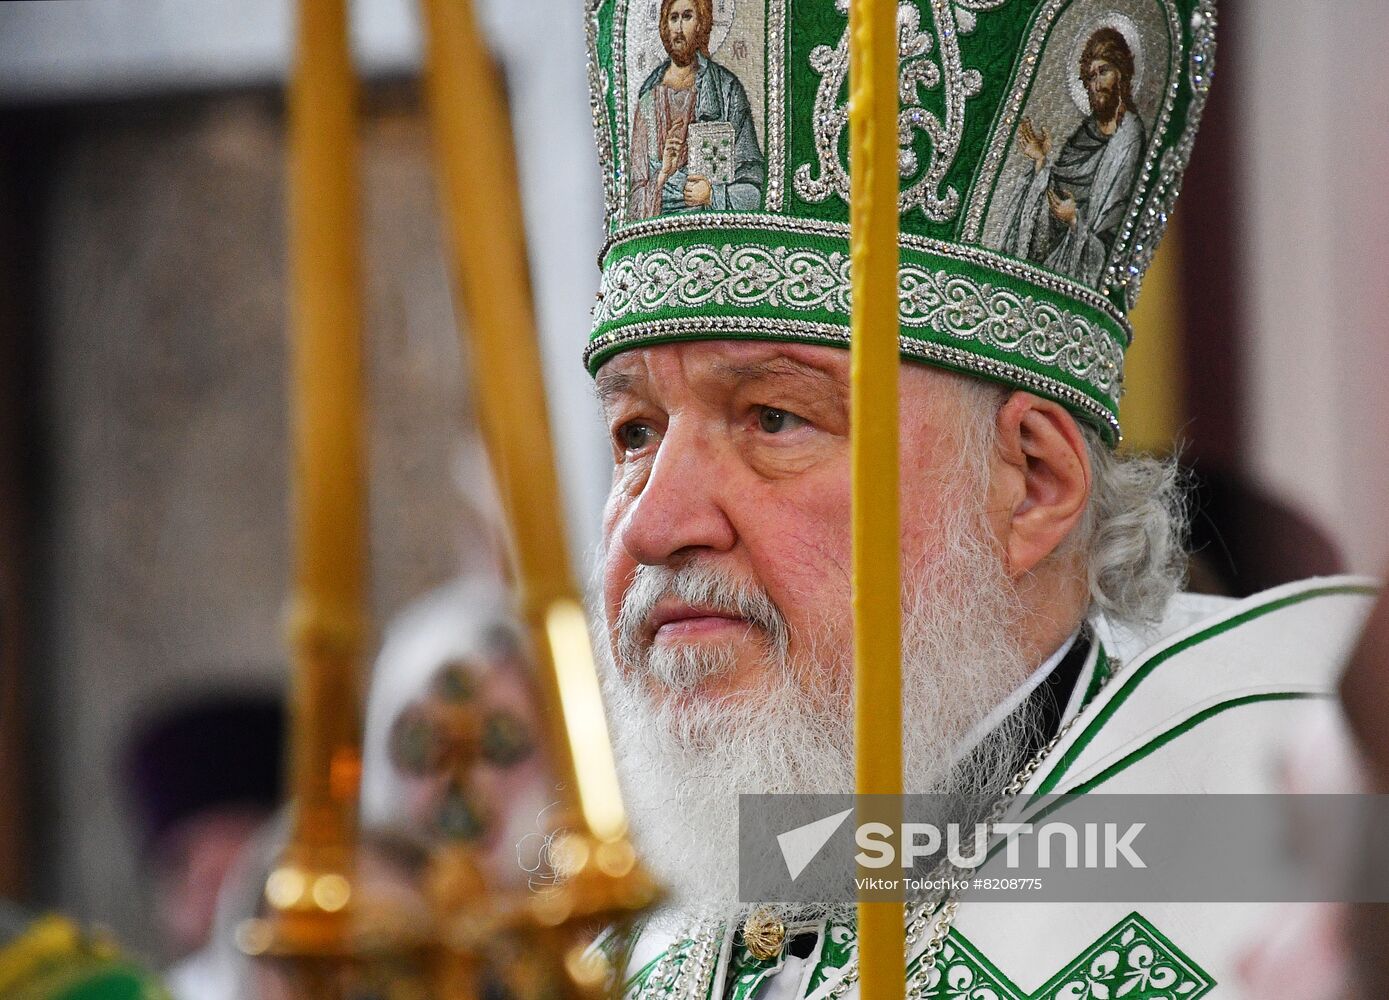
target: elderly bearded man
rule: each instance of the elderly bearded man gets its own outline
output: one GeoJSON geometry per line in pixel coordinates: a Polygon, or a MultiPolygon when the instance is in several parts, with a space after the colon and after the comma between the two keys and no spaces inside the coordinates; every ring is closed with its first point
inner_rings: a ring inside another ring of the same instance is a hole
{"type": "MultiPolygon", "coordinates": [[[[1239,603],[1181,595],[1181,500],[1170,463],[1115,454],[1127,309],[1166,218],[1209,84],[1215,10],[1208,0],[1116,0],[1110,5],[997,0],[953,5],[902,3],[899,17],[903,108],[902,156],[901,335],[904,771],[907,791],[1047,791],[1194,792],[1269,790],[1270,758],[1281,734],[1318,708],[1364,609],[1365,587],[1345,580],[1293,586],[1239,603]],[[1158,92],[1145,178],[1136,184],[1095,289],[1032,262],[985,249],[1008,219],[1000,184],[1024,114],[1065,100],[1072,58],[1099,29],[1117,23],[1172,86],[1158,92]],[[922,96],[935,87],[964,110],[942,123],[922,96]]],[[[764,908],[737,900],[737,795],[853,791],[850,597],[847,180],[841,145],[848,50],[843,3],[767,0],[733,30],[767,51],[768,160],[785,172],[769,179],[766,211],[648,220],[624,212],[621,188],[626,143],[621,48],[628,0],[592,0],[590,23],[600,153],[608,174],[610,236],[586,363],[595,376],[615,459],[601,570],[612,725],[644,857],[673,890],[675,903],[637,936],[624,981],[630,995],[720,1000],[840,1000],[857,990],[853,919],[843,906],[764,908]],[[773,931],[751,941],[745,918],[773,931]]],[[[972,904],[967,895],[950,907],[913,909],[907,974],[911,997],[1198,997],[1234,980],[1232,963],[1260,919],[1257,906],[972,904]]]]}

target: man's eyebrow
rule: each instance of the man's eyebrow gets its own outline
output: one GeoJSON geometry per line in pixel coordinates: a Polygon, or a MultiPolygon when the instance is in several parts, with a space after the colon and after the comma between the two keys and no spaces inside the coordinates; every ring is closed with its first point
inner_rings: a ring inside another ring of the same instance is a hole
{"type": "Polygon", "coordinates": [[[780,357],[764,361],[745,364],[718,364],[715,369],[718,375],[730,381],[753,381],[782,376],[807,378],[826,388],[846,388],[847,384],[844,379],[830,372],[789,358],[780,357]]]}
{"type": "Polygon", "coordinates": [[[601,371],[595,379],[595,391],[600,402],[606,403],[616,396],[630,392],[637,380],[631,373],[608,371],[601,371]]]}

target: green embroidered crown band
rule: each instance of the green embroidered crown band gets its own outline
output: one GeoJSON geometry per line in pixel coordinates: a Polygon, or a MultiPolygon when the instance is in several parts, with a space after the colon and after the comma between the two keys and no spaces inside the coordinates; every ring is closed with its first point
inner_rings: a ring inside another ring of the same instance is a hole
{"type": "MultiPolygon", "coordinates": [[[[1124,355],[1133,335],[1126,318],[1171,212],[1209,86],[1214,57],[1214,0],[902,0],[899,4],[900,339],[902,357],[994,380],[1056,400],[1116,441],[1124,355]]],[[[849,341],[847,114],[848,33],[846,0],[589,0],[588,21],[593,107],[604,179],[609,238],[600,256],[602,278],[585,363],[591,372],[622,350],[690,339],[784,340],[844,347],[849,341]]]]}

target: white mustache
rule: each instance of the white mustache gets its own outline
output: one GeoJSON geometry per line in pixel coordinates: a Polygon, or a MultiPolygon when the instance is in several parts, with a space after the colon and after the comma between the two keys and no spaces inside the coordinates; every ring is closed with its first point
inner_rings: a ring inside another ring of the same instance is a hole
{"type": "Polygon", "coordinates": [[[667,598],[741,618],[760,631],[774,653],[783,655],[789,640],[789,629],[781,612],[763,589],[754,584],[735,580],[723,571],[707,565],[689,564],[677,568],[641,565],[624,595],[616,623],[618,657],[626,668],[668,673],[652,663],[650,617],[659,602],[667,598]]]}

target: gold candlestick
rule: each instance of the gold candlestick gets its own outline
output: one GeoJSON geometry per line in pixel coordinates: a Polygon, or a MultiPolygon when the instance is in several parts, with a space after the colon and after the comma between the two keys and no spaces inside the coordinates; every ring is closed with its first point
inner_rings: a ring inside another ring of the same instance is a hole
{"type": "MultiPolygon", "coordinates": [[[[290,291],[293,368],[294,589],[287,628],[293,668],[290,791],[293,814],[289,843],[267,882],[269,952],[306,958],[344,953],[353,891],[352,872],[360,766],[360,665],[365,624],[367,522],[363,449],[361,313],[358,228],[359,188],[355,149],[355,93],[344,0],[300,0],[297,51],[289,108],[290,291]]],[[[334,979],[324,974],[315,990],[334,979]]]]}
{"type": "Polygon", "coordinates": [[[434,128],[456,293],[467,314],[468,349],[482,429],[511,531],[512,552],[523,622],[531,640],[551,729],[549,753],[565,797],[557,824],[568,831],[555,848],[568,862],[567,878],[555,891],[534,898],[527,911],[535,933],[532,959],[557,958],[570,989],[588,993],[600,986],[592,966],[579,961],[567,934],[574,925],[628,917],[656,900],[657,888],[638,862],[630,843],[584,613],[567,555],[530,284],[510,125],[500,78],[481,38],[468,0],[424,0],[427,94],[434,128]]]}
{"type": "Polygon", "coordinates": [[[468,345],[482,428],[509,521],[522,613],[540,663],[554,668],[539,671],[554,728],[551,749],[559,776],[571,791],[578,821],[600,841],[625,841],[626,822],[596,680],[589,637],[567,553],[529,281],[521,213],[505,97],[466,0],[425,0],[428,93],[438,152],[456,289],[467,314],[468,345]]]}
{"type": "Polygon", "coordinates": [[[510,968],[530,972],[507,982],[522,997],[594,993],[602,988],[601,964],[583,960],[575,927],[627,918],[655,900],[658,892],[631,849],[582,607],[567,558],[528,279],[520,209],[504,97],[465,0],[425,0],[430,69],[427,78],[459,301],[467,306],[480,419],[510,527],[522,616],[536,655],[552,728],[549,752],[567,798],[556,853],[565,860],[567,880],[550,894],[518,897],[491,890],[469,851],[439,851],[428,882],[436,919],[428,939],[378,928],[368,941],[352,924],[360,736],[359,668],[365,627],[366,515],[362,441],[362,373],[353,84],[344,0],[301,0],[297,60],[290,105],[291,282],[295,401],[296,559],[290,633],[294,670],[291,782],[294,810],[290,842],[265,887],[271,916],[246,926],[246,950],[293,959],[301,989],[316,998],[342,995],[348,970],[376,957],[414,955],[432,967],[439,997],[475,997],[484,963],[499,950],[521,956],[510,968]]]}

